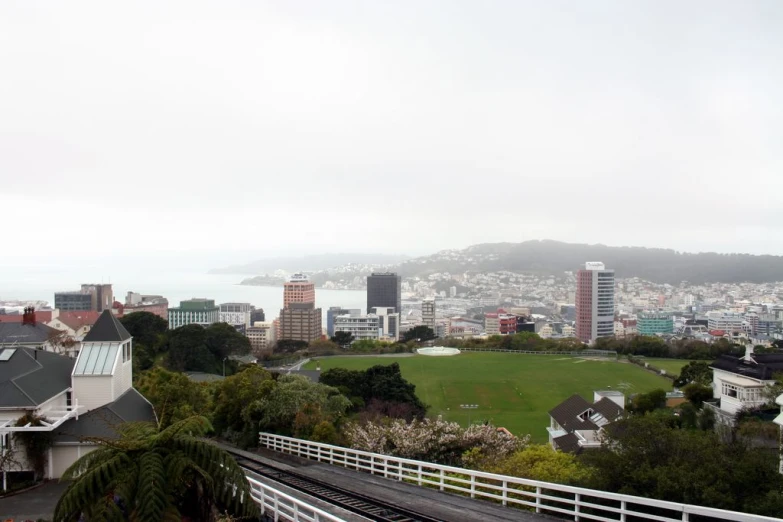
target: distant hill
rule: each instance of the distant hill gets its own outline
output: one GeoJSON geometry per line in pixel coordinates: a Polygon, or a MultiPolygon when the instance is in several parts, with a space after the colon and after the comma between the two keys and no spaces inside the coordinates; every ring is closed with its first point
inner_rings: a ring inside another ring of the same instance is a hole
{"type": "Polygon", "coordinates": [[[396,265],[410,258],[410,256],[400,255],[332,253],[297,257],[277,257],[262,259],[245,264],[209,270],[209,274],[247,274],[256,275],[270,273],[280,269],[289,272],[305,271],[310,272],[319,271],[350,264],[369,265],[396,265]]]}
{"type": "Polygon", "coordinates": [[[517,243],[495,243],[475,245],[462,250],[447,250],[428,256],[411,259],[401,264],[398,269],[403,276],[420,276],[438,272],[493,271],[504,270],[559,275],[566,271],[575,271],[582,267],[586,261],[600,261],[616,271],[618,277],[637,277],[654,282],[675,284],[685,281],[696,284],[711,282],[750,282],[757,283],[783,281],[783,256],[738,254],[698,253],[683,253],[668,249],[633,247],[613,247],[601,245],[575,244],[546,240],[517,243]]]}

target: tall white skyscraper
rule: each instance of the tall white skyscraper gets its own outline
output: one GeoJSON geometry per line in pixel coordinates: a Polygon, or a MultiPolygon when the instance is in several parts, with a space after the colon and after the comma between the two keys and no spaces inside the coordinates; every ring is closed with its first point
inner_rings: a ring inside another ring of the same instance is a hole
{"type": "Polygon", "coordinates": [[[593,342],[600,337],[608,337],[614,335],[614,305],[615,283],[614,270],[608,270],[602,262],[586,262],[584,269],[580,269],[577,273],[576,304],[576,336],[583,342],[588,343],[593,342]]]}

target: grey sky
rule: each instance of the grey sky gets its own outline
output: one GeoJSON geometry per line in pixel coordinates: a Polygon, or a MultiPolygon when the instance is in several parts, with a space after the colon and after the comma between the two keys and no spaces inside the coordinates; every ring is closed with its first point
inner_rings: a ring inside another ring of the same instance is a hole
{"type": "Polygon", "coordinates": [[[73,257],[90,245],[90,236],[114,229],[125,233],[112,251],[263,250],[269,253],[339,251],[427,253],[476,243],[547,238],[578,242],[783,254],[783,2],[739,2],[555,2],[551,1],[263,2],[37,2],[0,2],[0,212],[6,223],[3,244],[37,252],[41,238],[22,230],[22,217],[47,238],[47,251],[73,257]]]}

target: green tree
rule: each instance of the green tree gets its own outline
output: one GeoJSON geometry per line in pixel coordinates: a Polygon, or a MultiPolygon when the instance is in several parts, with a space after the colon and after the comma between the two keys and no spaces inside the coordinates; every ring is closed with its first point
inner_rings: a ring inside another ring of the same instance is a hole
{"type": "Polygon", "coordinates": [[[206,347],[215,358],[220,361],[231,355],[245,355],[249,353],[251,349],[249,339],[244,335],[239,332],[232,326],[226,323],[215,323],[210,325],[205,329],[204,336],[204,343],[206,347]]]}
{"type": "Polygon", "coordinates": [[[133,338],[134,345],[134,349],[140,344],[156,352],[162,341],[162,337],[167,333],[168,327],[168,322],[164,319],[155,314],[148,312],[141,311],[131,313],[119,319],[120,321],[133,338]]]}
{"type": "Polygon", "coordinates": [[[590,469],[581,463],[575,455],[558,451],[553,451],[549,445],[530,445],[515,453],[485,471],[529,479],[556,483],[578,485],[586,483],[590,476],[590,469]]]}
{"type": "Polygon", "coordinates": [[[196,383],[183,373],[171,372],[159,367],[155,367],[139,376],[135,386],[152,404],[158,416],[160,425],[164,428],[195,415],[203,415],[209,417],[211,413],[211,392],[209,383],[196,383]]]}
{"type": "Polygon", "coordinates": [[[338,331],[331,337],[331,341],[335,343],[345,349],[349,347],[354,340],[354,336],[349,332],[342,331],[338,331]]]}
{"type": "Polygon", "coordinates": [[[186,517],[193,520],[214,521],[219,510],[225,510],[235,516],[258,516],[258,508],[250,498],[249,485],[242,470],[228,453],[202,438],[212,428],[205,417],[191,417],[162,430],[152,423],[132,423],[119,426],[120,439],[89,439],[102,446],[79,459],[63,474],[63,479],[72,481],[57,503],[54,518],[55,522],[75,522],[83,517],[89,521],[118,521],[131,520],[141,522],[180,521],[186,517]]]}
{"type": "Polygon", "coordinates": [[[674,382],[674,386],[679,387],[683,387],[690,383],[694,383],[705,386],[712,384],[712,371],[708,363],[701,361],[691,361],[681,369],[680,374],[674,382]]]}
{"type": "Polygon", "coordinates": [[[404,343],[410,341],[424,342],[436,339],[435,332],[427,326],[423,325],[418,325],[404,333],[401,338],[401,342],[404,343]]]}
{"type": "Polygon", "coordinates": [[[713,392],[712,387],[699,384],[695,382],[693,382],[685,386],[684,386],[682,390],[687,400],[691,402],[696,408],[701,408],[703,403],[712,399],[713,397],[713,392]]]}
{"type": "Polygon", "coordinates": [[[628,409],[632,413],[643,414],[651,412],[657,409],[665,408],[666,404],[666,391],[659,389],[646,393],[638,394],[633,397],[628,409]]]}
{"type": "Polygon", "coordinates": [[[205,344],[205,328],[197,324],[190,324],[178,328],[169,332],[167,342],[168,352],[165,361],[166,368],[172,371],[198,371],[218,374],[220,371],[214,357],[205,344]]]}
{"type": "Polygon", "coordinates": [[[249,367],[234,375],[227,377],[218,384],[215,390],[214,407],[214,421],[216,432],[230,441],[243,447],[252,446],[256,441],[258,430],[256,426],[261,417],[253,418],[250,412],[253,405],[269,395],[276,386],[271,374],[267,370],[255,365],[249,367]]]}

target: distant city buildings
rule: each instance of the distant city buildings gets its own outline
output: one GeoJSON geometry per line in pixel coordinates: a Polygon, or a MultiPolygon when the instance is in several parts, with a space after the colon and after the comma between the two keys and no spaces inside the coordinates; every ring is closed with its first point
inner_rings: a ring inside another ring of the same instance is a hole
{"type": "Polygon", "coordinates": [[[436,306],[435,299],[429,298],[422,301],[422,324],[430,328],[435,332],[436,328],[436,306]]]}
{"type": "Polygon", "coordinates": [[[249,303],[221,303],[219,306],[219,322],[224,322],[235,327],[238,331],[243,332],[252,324],[252,316],[253,306],[249,303]]]}
{"type": "Polygon", "coordinates": [[[401,287],[402,279],[397,273],[373,273],[367,277],[367,311],[379,307],[394,307],[396,312],[402,312],[402,291],[401,287]]]}
{"type": "Polygon", "coordinates": [[[168,325],[169,329],[175,329],[179,327],[191,324],[197,324],[206,327],[214,323],[219,322],[219,307],[216,306],[214,300],[202,298],[194,298],[189,300],[181,301],[179,307],[168,309],[168,325]]]}
{"type": "Polygon", "coordinates": [[[253,354],[260,355],[266,352],[271,352],[273,346],[276,341],[275,327],[273,322],[255,322],[245,330],[245,334],[250,342],[253,354]]]}
{"type": "Polygon", "coordinates": [[[133,292],[127,292],[123,311],[125,315],[136,312],[142,311],[152,313],[164,319],[168,320],[168,300],[160,295],[146,295],[133,292]]]}
{"type": "Polygon", "coordinates": [[[336,316],[334,326],[335,333],[343,332],[351,334],[356,341],[363,340],[379,340],[382,330],[381,326],[379,316],[374,314],[368,314],[364,315],[360,314],[358,310],[355,310],[350,313],[336,316]]]}
{"type": "Polygon", "coordinates": [[[335,332],[334,327],[334,322],[336,317],[340,315],[350,314],[354,312],[361,313],[361,310],[357,309],[346,309],[342,307],[336,306],[332,306],[327,311],[327,321],[326,332],[328,337],[333,337],[335,332]]]}
{"type": "Polygon", "coordinates": [[[381,329],[381,336],[387,340],[394,341],[398,341],[400,337],[401,326],[400,321],[400,314],[392,307],[375,307],[369,310],[369,313],[377,315],[379,320],[379,325],[381,329]]]}
{"type": "Polygon", "coordinates": [[[322,312],[320,308],[315,308],[315,296],[314,285],[303,274],[295,274],[284,286],[284,307],[280,312],[279,320],[280,324],[277,336],[279,340],[292,340],[310,343],[322,337],[322,312]]]}
{"type": "Polygon", "coordinates": [[[55,292],[54,296],[55,308],[64,311],[92,311],[101,312],[104,310],[111,310],[114,302],[114,298],[111,284],[82,284],[80,290],[72,291],[55,292]]]}
{"type": "Polygon", "coordinates": [[[583,343],[590,343],[601,337],[609,337],[614,335],[614,305],[615,287],[614,270],[607,270],[602,262],[587,262],[584,268],[577,271],[576,292],[576,335],[583,343]]]}

